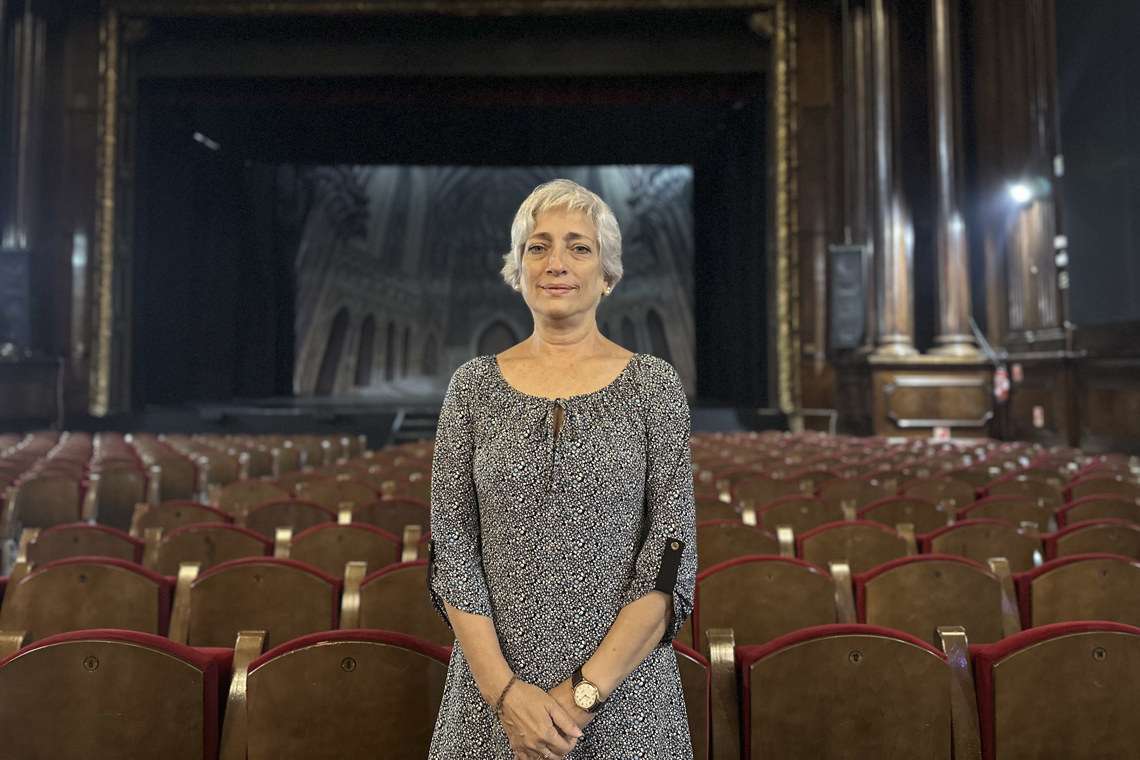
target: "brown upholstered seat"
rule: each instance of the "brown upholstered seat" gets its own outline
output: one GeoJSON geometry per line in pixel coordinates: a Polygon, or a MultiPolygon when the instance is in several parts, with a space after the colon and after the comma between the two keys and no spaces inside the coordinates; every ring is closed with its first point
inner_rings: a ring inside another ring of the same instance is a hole
{"type": "Polygon", "coordinates": [[[836,591],[834,581],[825,569],[797,559],[768,556],[748,556],[726,561],[698,574],[690,631],[702,650],[708,649],[704,633],[711,628],[733,628],[739,643],[760,644],[797,629],[837,622],[836,591]]]}
{"type": "Polygon", "coordinates": [[[990,496],[1014,496],[1029,500],[1043,507],[1053,510],[1059,508],[1065,502],[1060,487],[1047,482],[1022,475],[1003,476],[984,487],[990,496]]]}
{"type": "Polygon", "coordinates": [[[27,631],[27,641],[31,642],[58,633],[93,628],[117,628],[159,634],[165,634],[170,611],[172,584],[170,580],[147,570],[133,562],[101,557],[78,557],[52,562],[38,567],[9,585],[5,592],[3,606],[0,610],[0,631],[27,631]]]}
{"type": "Polygon", "coordinates": [[[101,524],[124,530],[129,530],[135,505],[147,500],[148,477],[145,471],[138,466],[103,466],[98,470],[97,495],[95,506],[95,518],[101,524]]]}
{"type": "Polygon", "coordinates": [[[980,720],[983,757],[989,760],[1035,760],[1039,758],[1135,758],[1140,750],[1140,721],[1136,721],[1136,705],[1140,703],[1140,628],[1106,622],[1076,622],[1041,626],[972,651],[980,720]]]}
{"type": "Polygon", "coordinates": [[[1111,518],[1124,519],[1140,525],[1140,499],[1130,499],[1115,495],[1094,495],[1081,498],[1067,504],[1056,512],[1056,520],[1059,528],[1070,524],[1090,520],[1111,518]]]}
{"type": "Polygon", "coordinates": [[[192,499],[196,496],[197,480],[197,466],[189,457],[175,453],[171,451],[156,458],[154,463],[160,467],[160,482],[159,493],[161,501],[184,500],[192,499]]]}
{"type": "Polygon", "coordinates": [[[894,530],[881,523],[861,520],[829,523],[797,536],[797,556],[816,565],[825,566],[831,562],[846,562],[854,573],[864,572],[875,566],[891,560],[907,556],[909,551],[906,540],[894,530]]]}
{"type": "Polygon", "coordinates": [[[919,537],[921,549],[924,553],[935,553],[959,556],[983,563],[993,557],[1003,557],[1008,560],[1011,570],[1018,573],[1034,567],[1036,559],[1042,552],[1041,541],[1036,535],[1016,527],[1009,521],[986,518],[979,518],[960,521],[919,537]]]}
{"type": "Polygon", "coordinates": [[[245,528],[223,523],[201,523],[181,527],[159,536],[154,546],[148,546],[146,559],[148,567],[158,573],[169,576],[177,575],[181,564],[188,562],[198,563],[201,570],[232,560],[248,557],[269,556],[272,552],[272,543],[261,535],[245,528]]]}
{"type": "Polygon", "coordinates": [[[295,560],[271,558],[247,558],[222,563],[197,574],[180,572],[175,607],[171,622],[171,639],[195,646],[226,646],[234,641],[239,630],[265,630],[267,643],[280,643],[296,637],[337,627],[341,584],[340,580],[295,560]]]}
{"type": "Polygon", "coordinates": [[[859,519],[878,522],[892,527],[902,523],[912,524],[917,532],[922,533],[931,532],[947,525],[953,517],[953,513],[945,510],[939,505],[929,501],[912,497],[892,497],[867,504],[858,513],[859,519]]]}
{"type": "Polygon", "coordinates": [[[1046,559],[1052,559],[1076,554],[1095,553],[1107,553],[1120,555],[1140,560],[1140,525],[1123,519],[1094,519],[1071,524],[1055,533],[1044,538],[1046,559]]]}
{"type": "Polygon", "coordinates": [[[741,522],[741,514],[738,506],[728,502],[722,501],[718,496],[695,497],[695,507],[697,520],[723,520],[741,522]]]}
{"type": "Polygon", "coordinates": [[[401,561],[401,538],[374,526],[356,522],[344,525],[325,523],[311,527],[293,536],[289,550],[289,557],[316,567],[333,577],[344,574],[345,565],[350,561],[362,561],[372,568],[379,568],[401,561]]]}
{"type": "Polygon", "coordinates": [[[156,528],[169,532],[188,525],[219,522],[226,523],[233,521],[230,516],[213,507],[198,502],[176,500],[161,503],[157,506],[142,504],[138,505],[131,526],[131,534],[137,538],[144,537],[147,529],[156,528]]]}
{"type": "Polygon", "coordinates": [[[940,643],[936,629],[940,626],[964,626],[973,643],[986,643],[999,640],[1003,635],[1001,582],[980,562],[949,555],[921,555],[891,561],[854,577],[856,604],[860,622],[900,630],[933,644],[940,643]]]}
{"type": "Polygon", "coordinates": [[[27,560],[35,565],[39,565],[58,560],[81,556],[98,556],[115,558],[130,562],[142,562],[143,543],[123,531],[104,526],[85,523],[70,523],[41,530],[27,543],[27,560]]]}
{"type": "Polygon", "coordinates": [[[875,501],[895,495],[897,487],[892,487],[889,481],[885,481],[875,477],[863,477],[859,478],[838,478],[821,483],[819,497],[832,507],[839,508],[847,501],[857,508],[875,501]]]}
{"type": "Polygon", "coordinates": [[[80,508],[81,492],[79,479],[66,475],[40,475],[23,481],[15,487],[11,509],[14,517],[22,526],[44,528],[54,525],[77,522],[80,518],[80,508]]]}
{"type": "Polygon", "coordinates": [[[299,498],[317,503],[329,509],[338,509],[340,505],[347,502],[353,505],[367,504],[380,498],[380,494],[368,484],[341,476],[334,478],[326,478],[321,480],[303,481],[297,484],[296,491],[299,498]]]}
{"type": "Polygon", "coordinates": [[[297,533],[318,524],[336,521],[336,514],[333,510],[311,501],[294,499],[267,502],[254,507],[245,515],[244,526],[266,537],[273,537],[277,528],[288,527],[297,533]]]}
{"type": "Polygon", "coordinates": [[[1104,620],[1135,625],[1140,623],[1140,563],[1127,557],[1109,554],[1083,554],[1058,558],[1014,577],[1024,627],[1080,620],[1104,620]]]}
{"type": "Polygon", "coordinates": [[[738,520],[702,520],[696,525],[699,570],[703,570],[725,561],[738,557],[749,555],[779,555],[779,544],[776,536],[757,527],[746,525],[738,520]]]}
{"type": "Polygon", "coordinates": [[[235,515],[241,515],[257,505],[272,501],[287,500],[291,497],[289,492],[272,482],[260,480],[239,480],[224,486],[220,491],[217,498],[217,506],[228,514],[235,515]]]}
{"type": "Polygon", "coordinates": [[[962,480],[947,476],[916,479],[903,484],[901,491],[902,495],[923,499],[941,505],[946,512],[953,513],[971,503],[975,500],[975,488],[970,484],[962,480]]]}
{"type": "Polygon", "coordinates": [[[1025,523],[1034,523],[1041,532],[1047,530],[1053,517],[1053,511],[1051,507],[1040,505],[1030,497],[1011,495],[985,497],[958,511],[956,519],[961,520],[982,518],[1004,520],[1015,526],[1019,526],[1025,523]]]}
{"type": "MultiPolygon", "coordinates": [[[[427,756],[447,673],[450,649],[397,632],[374,630],[344,630],[317,634],[284,643],[252,662],[247,680],[245,747],[225,747],[225,756],[262,760],[301,758],[308,760],[420,760],[427,756]]],[[[242,731],[226,734],[240,739],[242,731]]]]}
{"type": "Polygon", "coordinates": [[[396,536],[402,536],[405,527],[409,525],[419,525],[426,532],[430,524],[430,508],[428,504],[413,499],[385,499],[354,506],[352,510],[352,523],[362,523],[374,526],[396,536]]]}
{"type": "Polygon", "coordinates": [[[428,560],[418,560],[410,562],[392,564],[369,573],[360,586],[359,621],[355,624],[362,628],[377,628],[401,632],[442,645],[451,645],[455,635],[434,608],[426,591],[428,580],[428,560]]]}
{"type": "Polygon", "coordinates": [[[1094,495],[1112,495],[1131,500],[1140,499],[1140,484],[1123,474],[1106,475],[1101,473],[1094,473],[1073,481],[1068,485],[1066,492],[1070,502],[1094,495]]]}
{"type": "Polygon", "coordinates": [[[772,532],[779,526],[789,526],[798,534],[827,523],[845,519],[842,509],[838,504],[828,503],[817,497],[794,495],[780,498],[757,507],[757,524],[772,532]]]}
{"type": "Polygon", "coordinates": [[[88,758],[159,758],[163,760],[216,760],[219,735],[219,692],[228,678],[230,652],[224,650],[204,651],[176,644],[162,636],[101,628],[47,637],[0,662],[0,757],[24,760],[84,760],[88,758]]]}
{"type": "Polygon", "coordinates": [[[694,760],[711,760],[711,670],[708,660],[698,652],[674,640],[673,646],[681,679],[687,714],[691,741],[693,746],[694,760]]]}
{"type": "MultiPolygon", "coordinates": [[[[942,654],[918,639],[896,631],[864,625],[828,625],[797,631],[763,645],[736,646],[734,669],[743,696],[740,721],[728,721],[728,725],[743,724],[743,760],[802,760],[806,758],[922,758],[926,760],[950,760],[952,755],[950,671],[942,654]]],[[[728,669],[719,662],[725,647],[715,651],[712,665],[717,675],[728,669]]],[[[719,731],[714,734],[714,747],[735,737],[721,738],[719,731]]],[[[714,681],[714,692],[725,686],[714,681]]]]}

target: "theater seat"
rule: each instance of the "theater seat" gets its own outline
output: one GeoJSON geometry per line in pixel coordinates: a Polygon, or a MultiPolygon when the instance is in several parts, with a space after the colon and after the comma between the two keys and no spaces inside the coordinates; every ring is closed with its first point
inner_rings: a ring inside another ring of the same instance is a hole
{"type": "Polygon", "coordinates": [[[340,630],[320,633],[290,640],[268,651],[251,663],[246,681],[244,730],[231,730],[227,724],[227,741],[245,739],[245,747],[226,744],[222,756],[255,760],[281,760],[288,757],[315,760],[421,760],[427,756],[447,674],[450,649],[405,634],[380,630],[340,630]]]}
{"type": "Polygon", "coordinates": [[[217,506],[227,513],[236,516],[242,515],[256,505],[276,500],[286,500],[290,498],[290,493],[283,488],[269,481],[257,480],[240,480],[231,483],[220,489],[217,499],[217,506]]]}
{"type": "Polygon", "coordinates": [[[244,526],[268,538],[274,537],[277,528],[288,527],[296,534],[317,524],[336,522],[336,514],[333,510],[315,502],[298,499],[292,500],[276,500],[257,505],[249,510],[243,522],[244,526]]]}
{"type": "Polygon", "coordinates": [[[263,557],[272,554],[272,544],[264,537],[248,529],[223,523],[203,523],[184,526],[164,534],[159,528],[147,532],[146,566],[158,573],[169,576],[177,575],[181,564],[189,562],[200,564],[200,571],[231,560],[247,557],[263,557]]]}
{"type": "Polygon", "coordinates": [[[1073,523],[1096,519],[1114,518],[1127,520],[1140,525],[1140,499],[1130,499],[1115,495],[1093,495],[1078,499],[1057,510],[1056,519],[1059,528],[1073,523]]]}
{"type": "Polygon", "coordinates": [[[369,567],[378,568],[401,561],[401,537],[371,525],[358,523],[344,524],[324,523],[307,529],[292,537],[285,556],[314,566],[332,576],[341,576],[348,561],[364,561],[369,567]]]}
{"type": "Polygon", "coordinates": [[[983,755],[986,760],[1047,760],[1136,758],[1140,752],[1140,722],[1135,717],[1140,698],[1140,628],[1108,622],[1074,622],[1040,626],[990,645],[971,648],[977,692],[983,755]]]}
{"type": "Polygon", "coordinates": [[[711,670],[708,660],[695,650],[674,640],[672,645],[675,653],[683,690],[694,756],[694,760],[711,760],[711,670]]]}
{"type": "Polygon", "coordinates": [[[285,559],[260,557],[234,560],[220,564],[199,573],[195,564],[184,564],[180,569],[170,632],[171,640],[196,646],[224,646],[233,642],[239,630],[265,630],[267,646],[311,633],[336,628],[339,614],[341,581],[303,563],[285,559]]]}
{"type": "Polygon", "coordinates": [[[758,524],[768,530],[774,532],[778,526],[789,526],[797,535],[824,524],[844,519],[844,513],[839,505],[826,502],[814,496],[793,495],[783,497],[758,506],[756,512],[758,524]]]}
{"type": "Polygon", "coordinates": [[[903,495],[926,500],[941,506],[943,510],[951,514],[973,502],[976,494],[975,488],[969,483],[952,477],[943,476],[916,479],[904,483],[901,489],[903,495]]]}
{"type": "Polygon", "coordinates": [[[73,476],[44,474],[37,477],[29,478],[17,484],[7,505],[6,523],[10,526],[17,523],[22,526],[43,528],[79,521],[81,516],[81,483],[73,476]]]}
{"type": "Polygon", "coordinates": [[[895,495],[898,487],[897,480],[873,476],[856,478],[836,479],[826,481],[820,485],[820,498],[833,507],[842,507],[846,501],[855,510],[875,501],[895,495]]]}
{"type": "Polygon", "coordinates": [[[1015,474],[1002,477],[987,484],[984,489],[989,496],[1014,496],[1031,501],[1039,506],[1054,510],[1062,506],[1065,501],[1060,487],[1047,482],[1024,475],[1015,474]]]}
{"type": "Polygon", "coordinates": [[[989,518],[979,518],[960,521],[918,537],[922,553],[935,553],[959,556],[985,563],[990,557],[1006,557],[1013,572],[1021,572],[1033,568],[1043,552],[1041,542],[1036,534],[1020,529],[1008,521],[989,518]]]}
{"type": "Polygon", "coordinates": [[[46,637],[0,662],[0,757],[24,760],[91,760],[97,758],[153,758],[163,760],[214,760],[218,759],[220,692],[229,674],[231,650],[200,650],[177,644],[159,635],[98,628],[46,637]]]}
{"type": "Polygon", "coordinates": [[[799,559],[754,555],[726,561],[700,573],[697,578],[690,634],[703,650],[707,648],[705,633],[709,628],[733,628],[739,644],[761,644],[797,629],[838,622],[854,622],[849,575],[834,577],[823,568],[799,559]]]}
{"type": "Polygon", "coordinates": [[[854,573],[863,572],[879,564],[916,553],[916,547],[909,544],[908,540],[896,530],[878,522],[861,520],[829,523],[797,536],[797,556],[816,565],[824,566],[832,562],[846,562],[854,573]]]}
{"type": "Polygon", "coordinates": [[[1052,623],[1085,620],[1105,620],[1133,625],[1140,624],[1140,563],[1127,557],[1109,554],[1081,554],[1056,559],[1014,577],[1024,627],[1038,626],[1052,623]]]}
{"type": "Polygon", "coordinates": [[[734,521],[741,524],[741,513],[736,505],[721,500],[715,496],[695,496],[695,509],[698,520],[705,521],[734,521]]]}
{"type": "Polygon", "coordinates": [[[40,530],[28,528],[21,536],[21,543],[25,548],[27,560],[36,566],[62,559],[80,556],[98,556],[115,558],[130,562],[142,562],[143,543],[127,533],[110,527],[85,523],[71,523],[40,530]]]}
{"type": "Polygon", "coordinates": [[[780,555],[779,543],[776,536],[760,528],[743,524],[740,520],[701,520],[696,526],[698,549],[698,571],[702,571],[722,562],[738,557],[749,555],[780,555]]]}
{"type": "Polygon", "coordinates": [[[926,760],[950,760],[952,753],[951,716],[951,673],[943,655],[924,641],[897,631],[866,625],[824,625],[794,632],[762,645],[726,647],[723,631],[715,629],[710,659],[714,676],[714,752],[716,757],[735,758],[729,746],[738,735],[743,739],[743,760],[823,760],[843,758],[922,758],[926,760]],[[735,695],[738,680],[742,697],[739,712],[722,717],[716,709],[735,695]]]}
{"type": "Polygon", "coordinates": [[[1094,495],[1111,495],[1130,500],[1140,499],[1140,483],[1122,474],[1091,473],[1087,476],[1075,480],[1068,484],[1065,492],[1069,502],[1073,502],[1094,495]]]}
{"type": "Polygon", "coordinates": [[[923,499],[903,496],[904,497],[891,497],[873,502],[859,509],[857,514],[860,520],[868,520],[881,523],[890,527],[903,523],[912,524],[918,533],[927,533],[948,525],[954,514],[945,510],[939,505],[923,499]]]}
{"type": "Polygon", "coordinates": [[[1053,508],[1039,504],[1031,498],[1015,495],[1002,495],[983,498],[957,511],[957,520],[962,521],[969,519],[996,519],[1003,520],[1015,526],[1021,526],[1031,522],[1040,531],[1050,530],[1053,514],[1053,508]]]}
{"type": "Polygon", "coordinates": [[[27,632],[27,641],[32,642],[54,634],[90,628],[118,628],[162,635],[166,633],[171,606],[172,581],[132,562],[102,557],[75,557],[45,564],[9,583],[0,613],[0,630],[27,632]]]}
{"type": "Polygon", "coordinates": [[[356,505],[367,504],[380,498],[381,494],[367,484],[342,475],[336,477],[310,481],[303,481],[297,484],[296,489],[297,496],[302,499],[318,503],[327,508],[335,510],[345,503],[356,505]]]}
{"type": "Polygon", "coordinates": [[[900,630],[935,645],[940,642],[937,632],[938,626],[964,626],[973,642],[986,643],[999,640],[1004,636],[1002,614],[1003,603],[1001,582],[985,565],[965,558],[948,555],[919,555],[889,562],[854,576],[855,599],[859,622],[900,630]]]}
{"type": "Polygon", "coordinates": [[[1044,538],[1046,558],[1050,559],[1084,553],[1108,553],[1121,555],[1140,560],[1140,525],[1124,519],[1093,519],[1074,523],[1044,538]]]}
{"type": "Polygon", "coordinates": [[[132,536],[142,539],[148,529],[159,528],[167,532],[189,525],[203,523],[228,523],[232,521],[232,517],[211,506],[191,501],[176,500],[163,502],[156,506],[142,503],[136,506],[132,520],[130,532],[132,536]]]}
{"type": "Polygon", "coordinates": [[[428,504],[410,499],[385,499],[352,506],[352,523],[361,523],[374,526],[396,536],[402,536],[405,527],[409,525],[420,525],[425,533],[430,524],[430,508],[428,504]]]}
{"type": "MultiPolygon", "coordinates": [[[[359,616],[354,622],[349,615],[344,625],[397,631],[445,646],[450,646],[456,637],[434,608],[426,591],[428,582],[429,560],[417,560],[390,565],[374,570],[361,579],[359,590],[359,616]]],[[[346,583],[346,607],[350,603],[352,588],[346,583]]]]}

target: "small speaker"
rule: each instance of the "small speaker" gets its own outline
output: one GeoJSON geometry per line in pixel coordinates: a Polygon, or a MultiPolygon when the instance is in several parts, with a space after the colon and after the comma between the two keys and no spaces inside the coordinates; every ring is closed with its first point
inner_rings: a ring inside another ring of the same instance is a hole
{"type": "Polygon", "coordinates": [[[858,348],[865,343],[865,305],[868,292],[867,284],[870,276],[870,251],[867,246],[855,245],[831,245],[829,249],[828,285],[829,341],[829,352],[845,351],[858,348]]]}
{"type": "Polygon", "coordinates": [[[0,344],[12,344],[25,349],[31,341],[30,319],[29,257],[27,250],[0,248],[0,344]]]}

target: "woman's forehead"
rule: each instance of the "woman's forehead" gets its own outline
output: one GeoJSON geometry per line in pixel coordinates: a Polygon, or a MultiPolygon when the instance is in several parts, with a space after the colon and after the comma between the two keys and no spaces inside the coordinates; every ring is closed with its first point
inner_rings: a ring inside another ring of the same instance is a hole
{"type": "Polygon", "coordinates": [[[538,213],[535,218],[535,225],[530,237],[540,237],[551,238],[554,231],[567,238],[576,237],[594,238],[597,233],[596,227],[590,220],[587,214],[579,210],[569,210],[562,208],[556,208],[538,213]]]}

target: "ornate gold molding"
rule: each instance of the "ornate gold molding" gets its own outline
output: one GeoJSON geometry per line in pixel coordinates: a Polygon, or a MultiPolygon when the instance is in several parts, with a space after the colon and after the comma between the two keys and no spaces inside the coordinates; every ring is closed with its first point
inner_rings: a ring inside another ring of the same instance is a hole
{"type": "Polygon", "coordinates": [[[100,25],[99,90],[99,116],[97,124],[97,178],[95,220],[95,253],[90,263],[94,287],[91,315],[91,358],[89,368],[89,408],[92,415],[103,416],[110,412],[113,340],[116,214],[116,178],[118,167],[118,140],[121,34],[120,14],[112,7],[105,9],[100,25]]]}
{"type": "Polygon", "coordinates": [[[799,377],[800,359],[798,249],[798,214],[796,86],[795,76],[796,32],[793,0],[777,0],[775,10],[773,55],[774,87],[774,151],[775,177],[773,217],[776,265],[776,320],[777,384],[778,405],[782,412],[792,414],[800,408],[799,377]]]}

